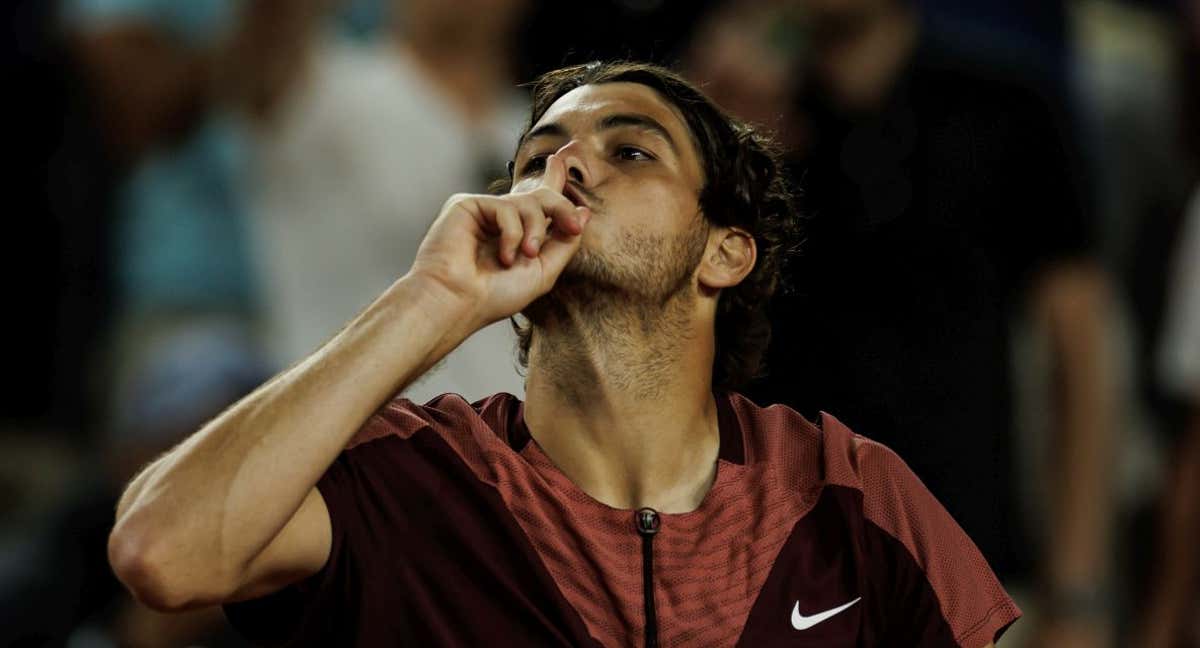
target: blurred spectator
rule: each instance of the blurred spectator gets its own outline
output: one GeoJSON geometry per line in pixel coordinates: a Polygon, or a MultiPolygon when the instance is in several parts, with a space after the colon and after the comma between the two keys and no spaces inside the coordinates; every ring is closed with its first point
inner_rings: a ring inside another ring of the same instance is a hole
{"type": "Polygon", "coordinates": [[[1165,333],[1159,356],[1159,370],[1164,387],[1184,405],[1185,413],[1172,453],[1171,475],[1164,491],[1159,551],[1156,556],[1156,576],[1146,604],[1138,645],[1148,648],[1167,648],[1179,645],[1200,646],[1200,586],[1200,550],[1195,543],[1200,535],[1200,438],[1200,190],[1196,190],[1188,210],[1188,219],[1176,254],[1167,313],[1165,333]]]}
{"type": "Polygon", "coordinates": [[[702,19],[693,38],[694,45],[684,58],[685,74],[703,82],[705,91],[711,96],[719,98],[723,108],[745,120],[765,128],[772,133],[777,144],[789,151],[802,150],[805,145],[803,116],[794,101],[799,91],[803,70],[800,65],[802,41],[799,30],[802,13],[794,0],[765,0],[760,2],[730,2],[717,6],[702,19]]]}
{"type": "MultiPolygon", "coordinates": [[[[1039,646],[1103,646],[1111,611],[1108,584],[1112,402],[1107,342],[1108,283],[1092,258],[1086,223],[1091,207],[1062,90],[1009,65],[1014,59],[965,50],[922,27],[913,5],[897,0],[807,0],[802,18],[778,17],[794,44],[775,53],[798,52],[803,63],[795,167],[810,221],[806,252],[791,273],[800,291],[776,300],[768,374],[752,394],[765,402],[785,402],[809,416],[824,408],[897,451],[954,515],[1003,578],[1026,582],[1039,575],[1042,617],[1039,646]],[[1055,357],[1054,407],[1051,417],[1053,469],[1045,477],[1049,529],[1040,543],[1029,537],[1016,508],[1018,479],[1009,322],[1024,310],[1047,331],[1055,357]]],[[[702,60],[711,37],[698,44],[689,61],[702,60]]],[[[776,113],[786,115],[790,108],[770,98],[776,113]]],[[[707,70],[697,66],[692,73],[705,81],[707,70]]]]}
{"type": "MultiPolygon", "coordinates": [[[[233,322],[249,329],[259,311],[255,270],[250,260],[245,182],[249,169],[249,153],[232,95],[227,44],[236,28],[243,3],[232,0],[66,0],[63,19],[102,115],[110,149],[133,170],[118,198],[112,253],[118,296],[112,359],[116,385],[140,370],[139,363],[150,361],[143,355],[143,338],[179,327],[187,329],[201,321],[223,326],[233,322]]],[[[380,0],[357,0],[352,5],[356,33],[369,33],[380,0]]],[[[279,95],[288,89],[272,88],[279,95]]]]}
{"type": "MultiPolygon", "coordinates": [[[[1170,465],[1160,504],[1157,543],[1153,554],[1150,586],[1142,608],[1137,645],[1146,648],[1200,645],[1200,548],[1196,545],[1200,532],[1200,433],[1200,184],[1196,184],[1173,253],[1161,342],[1157,356],[1158,379],[1169,401],[1178,404],[1178,420],[1168,419],[1164,426],[1168,432],[1170,465]]],[[[1184,141],[1193,163],[1200,159],[1200,118],[1196,109],[1200,104],[1200,1],[1185,2],[1181,95],[1184,141]]]]}
{"type": "Polygon", "coordinates": [[[1180,31],[1175,15],[1148,3],[1117,2],[1110,0],[1080,0],[1072,5],[1076,70],[1084,115],[1092,135],[1090,149],[1099,178],[1096,210],[1098,251],[1120,287],[1121,352],[1122,404],[1127,404],[1118,429],[1119,461],[1117,469],[1120,521],[1118,578],[1127,603],[1119,619],[1131,642],[1146,639],[1146,633],[1132,628],[1133,615],[1146,603],[1145,586],[1155,572],[1151,544],[1155,534],[1149,521],[1166,472],[1161,450],[1172,444],[1178,425],[1177,400],[1165,392],[1155,370],[1155,353],[1160,344],[1168,273],[1194,173],[1179,135],[1181,122],[1178,49],[1180,31]]]}
{"type": "Polygon", "coordinates": [[[230,632],[218,607],[177,615],[162,615],[134,602],[110,571],[106,550],[113,512],[122,488],[145,465],[262,381],[267,375],[262,364],[247,360],[256,357],[253,347],[238,328],[199,325],[174,329],[169,336],[147,341],[149,361],[127,387],[138,397],[118,399],[123,406],[110,433],[102,441],[94,469],[80,472],[69,488],[69,496],[45,516],[41,526],[0,558],[0,645],[16,647],[52,646],[143,647],[198,645],[238,647],[248,645],[230,632]]]}
{"type": "MultiPolygon", "coordinates": [[[[526,103],[513,91],[511,41],[525,9],[525,0],[477,0],[449,3],[432,0],[412,0],[395,4],[394,27],[369,44],[353,44],[323,36],[304,2],[262,0],[250,4],[237,41],[242,47],[235,68],[244,74],[239,85],[255,119],[254,256],[263,279],[266,338],[278,363],[293,363],[321,345],[409,268],[422,237],[444,201],[453,193],[485,190],[489,180],[502,176],[525,117],[526,103]]],[[[407,393],[421,402],[448,391],[476,399],[498,388],[523,396],[523,381],[515,367],[515,336],[505,321],[479,332],[407,393]]]]}
{"type": "Polygon", "coordinates": [[[122,308],[130,318],[158,311],[198,310],[246,313],[251,308],[250,278],[244,245],[244,216],[237,179],[244,173],[241,142],[231,123],[215,110],[212,57],[231,22],[235,5],[231,0],[200,0],[184,3],[161,0],[70,0],[64,18],[90,76],[114,148],[133,163],[134,172],[120,199],[115,254],[122,308]]]}
{"type": "Polygon", "coordinates": [[[255,307],[240,180],[245,173],[244,141],[224,99],[223,47],[238,3],[220,0],[69,0],[59,3],[19,3],[10,22],[29,70],[27,103],[30,142],[52,150],[47,163],[32,154],[22,167],[48,176],[17,181],[22,188],[45,188],[49,213],[27,209],[34,222],[57,235],[58,254],[41,249],[42,237],[14,237],[37,262],[10,273],[37,295],[19,299],[36,317],[27,318],[37,334],[15,334],[19,351],[36,355],[39,367],[28,372],[33,386],[42,372],[55,372],[58,381],[77,380],[80,393],[90,373],[88,349],[100,347],[99,335],[75,333],[75,329],[98,330],[106,323],[95,313],[104,307],[104,258],[112,259],[118,300],[110,366],[99,386],[110,399],[108,421],[80,417],[70,422],[103,431],[67,488],[67,497],[39,515],[23,536],[5,537],[0,562],[0,645],[179,645],[210,640],[219,645],[246,645],[226,634],[223,616],[215,609],[179,617],[159,615],[131,601],[107,567],[106,542],[117,494],[138,469],[267,376],[248,334],[255,307]],[[50,354],[36,342],[42,332],[55,337],[50,354]],[[43,272],[39,265],[60,262],[62,267],[43,272]]]}
{"type": "Polygon", "coordinates": [[[130,176],[117,198],[112,251],[117,297],[106,386],[112,412],[121,412],[146,396],[128,388],[169,350],[176,335],[182,345],[197,327],[210,327],[217,331],[232,325],[248,330],[255,307],[245,230],[246,216],[240,179],[245,173],[245,149],[234,119],[222,110],[217,91],[217,54],[236,14],[234,0],[200,0],[184,3],[161,0],[69,0],[63,16],[65,29],[71,34],[104,120],[111,149],[131,167],[130,176]]]}

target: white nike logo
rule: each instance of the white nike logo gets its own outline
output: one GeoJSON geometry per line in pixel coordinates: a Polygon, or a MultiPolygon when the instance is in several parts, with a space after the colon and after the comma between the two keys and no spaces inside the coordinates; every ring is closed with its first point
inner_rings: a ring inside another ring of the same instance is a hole
{"type": "Polygon", "coordinates": [[[809,616],[802,615],[799,610],[799,601],[797,601],[792,612],[791,623],[796,630],[805,630],[814,626],[836,615],[852,606],[862,598],[860,597],[845,604],[835,608],[809,616]]]}

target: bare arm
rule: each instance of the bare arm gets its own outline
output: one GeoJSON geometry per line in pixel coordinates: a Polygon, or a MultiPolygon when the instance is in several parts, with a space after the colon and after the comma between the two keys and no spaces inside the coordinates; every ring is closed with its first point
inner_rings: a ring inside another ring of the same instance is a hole
{"type": "Polygon", "coordinates": [[[157,609],[176,610],[264,594],[319,570],[329,555],[329,515],[315,485],[365,420],[395,393],[428,369],[478,328],[516,312],[549,289],[578,247],[581,230],[590,214],[561,195],[566,169],[555,158],[535,189],[502,197],[461,195],[450,199],[422,244],[412,269],[323,348],[243,399],[144,470],[123,493],[109,542],[109,559],[118,577],[139,599],[157,609]]]}
{"type": "MultiPolygon", "coordinates": [[[[394,392],[410,383],[468,332],[452,333],[458,313],[448,311],[424,285],[406,278],[400,281],[323,349],[242,400],[140,474],[121,498],[110,543],[110,558],[117,575],[152,607],[174,609],[223,601],[239,575],[279,532],[307,498],[318,514],[324,505],[308,497],[315,484],[363,422],[394,392]]],[[[319,569],[328,551],[327,529],[316,545],[301,548],[312,560],[297,560],[300,571],[319,569]]]]}
{"type": "Polygon", "coordinates": [[[1035,299],[1037,314],[1049,330],[1054,350],[1055,370],[1054,429],[1058,431],[1053,456],[1052,514],[1045,578],[1049,591],[1063,593],[1097,591],[1104,587],[1109,568],[1113,512],[1112,477],[1114,466],[1114,423],[1118,417],[1108,325],[1110,304],[1106,277],[1099,269],[1083,262],[1051,268],[1041,279],[1035,299]]]}

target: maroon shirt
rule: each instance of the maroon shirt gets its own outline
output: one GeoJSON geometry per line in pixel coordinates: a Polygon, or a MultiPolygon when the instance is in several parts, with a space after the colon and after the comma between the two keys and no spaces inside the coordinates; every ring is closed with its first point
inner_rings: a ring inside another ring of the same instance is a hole
{"type": "Polygon", "coordinates": [[[738,394],[718,395],[720,446],[716,482],[695,512],[639,517],[633,511],[613,509],[591,498],[559,471],[528,434],[519,399],[503,393],[475,404],[447,394],[423,406],[398,398],[374,414],[317,484],[329,510],[333,537],[330,557],[319,573],[263,598],[224,606],[230,621],[249,639],[268,644],[331,646],[535,645],[542,646],[790,646],[983,647],[1021,615],[976,548],[898,456],[822,413],[819,428],[785,406],[761,408],[738,394]]]}

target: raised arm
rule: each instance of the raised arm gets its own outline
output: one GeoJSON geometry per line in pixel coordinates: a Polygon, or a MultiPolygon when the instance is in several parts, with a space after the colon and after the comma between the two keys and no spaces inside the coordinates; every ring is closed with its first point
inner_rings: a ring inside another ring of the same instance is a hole
{"type": "Polygon", "coordinates": [[[590,213],[562,196],[566,168],[552,156],[537,188],[505,196],[457,195],[448,201],[423,242],[412,269],[320,350],[257,389],[141,472],[122,494],[109,544],[109,559],[118,577],[139,600],[159,610],[179,610],[265,594],[320,570],[330,551],[329,515],[315,485],[358,429],[375,410],[482,326],[513,314],[549,290],[575,251],[590,213]]]}

